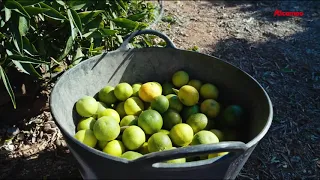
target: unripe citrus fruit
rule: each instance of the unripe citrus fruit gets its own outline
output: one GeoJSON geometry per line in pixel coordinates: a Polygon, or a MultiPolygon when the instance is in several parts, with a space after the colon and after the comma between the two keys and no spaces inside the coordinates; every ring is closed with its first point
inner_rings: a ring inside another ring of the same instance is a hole
{"type": "Polygon", "coordinates": [[[93,131],[96,138],[100,141],[110,141],[116,139],[120,133],[120,129],[119,122],[116,120],[111,116],[103,116],[97,120],[93,127],[93,131]]]}
{"type": "Polygon", "coordinates": [[[114,156],[119,157],[125,152],[125,148],[122,142],[118,140],[113,140],[109,142],[108,142],[104,148],[103,147],[103,152],[104,152],[110,155],[114,156]]]}
{"type": "MultiPolygon", "coordinates": [[[[185,163],[186,162],[186,158],[179,158],[177,159],[167,160],[166,163],[185,163]]],[[[176,147],[173,147],[167,150],[173,149],[176,149],[176,147]]]]}
{"type": "Polygon", "coordinates": [[[77,131],[88,129],[92,130],[94,125],[96,121],[93,117],[88,117],[90,118],[85,118],[81,119],[77,126],[77,131]]]}
{"type": "Polygon", "coordinates": [[[131,97],[127,99],[124,104],[124,108],[127,115],[139,115],[144,109],[144,103],[137,97],[131,97]]]}
{"type": "Polygon", "coordinates": [[[94,134],[92,130],[88,129],[84,130],[81,130],[77,132],[74,136],[77,140],[86,145],[93,148],[93,146],[94,148],[97,142],[97,139],[94,134]]]}
{"type": "Polygon", "coordinates": [[[199,94],[197,90],[193,87],[189,85],[184,85],[179,89],[178,96],[180,100],[182,103],[183,104],[187,106],[192,106],[198,103],[199,99],[199,94]]]}
{"type": "Polygon", "coordinates": [[[208,123],[208,119],[205,114],[201,113],[198,113],[191,115],[186,122],[193,130],[194,133],[196,133],[202,130],[206,127],[208,123]]]}
{"type": "Polygon", "coordinates": [[[98,94],[98,96],[99,100],[105,103],[110,105],[111,104],[115,103],[117,100],[117,99],[114,93],[114,87],[110,86],[106,86],[100,90],[98,94]]]}
{"type": "Polygon", "coordinates": [[[174,92],[172,88],[174,88],[174,85],[173,84],[169,82],[165,82],[162,86],[163,90],[162,94],[166,96],[166,95],[170,94],[174,94],[174,92]]]}
{"type": "Polygon", "coordinates": [[[229,105],[223,112],[223,124],[229,126],[234,126],[240,123],[241,117],[242,117],[244,113],[243,114],[243,109],[238,105],[229,105]]]}
{"type": "Polygon", "coordinates": [[[139,92],[139,96],[142,100],[146,102],[150,102],[156,97],[161,95],[162,94],[162,90],[158,84],[154,82],[146,82],[148,83],[144,83],[140,88],[139,92]]]}
{"type": "Polygon", "coordinates": [[[200,89],[200,94],[202,98],[203,96],[203,99],[217,99],[219,94],[218,88],[214,85],[209,83],[205,83],[207,84],[202,85],[200,89]]]}
{"type": "Polygon", "coordinates": [[[94,115],[97,112],[98,108],[98,104],[96,100],[93,97],[89,96],[85,96],[81,98],[76,102],[76,110],[79,115],[83,117],[90,117],[94,115]]]}
{"type": "Polygon", "coordinates": [[[182,123],[182,119],[179,113],[176,111],[172,109],[170,109],[164,113],[163,116],[163,128],[168,129],[166,130],[171,130],[173,126],[175,126],[177,124],[182,123]]]}
{"type": "Polygon", "coordinates": [[[174,145],[175,144],[177,146],[185,146],[189,145],[192,141],[193,137],[194,134],[192,129],[189,125],[184,123],[181,123],[176,125],[170,130],[170,134],[169,135],[174,145]]]}
{"type": "Polygon", "coordinates": [[[120,127],[126,126],[137,125],[138,117],[139,116],[130,115],[126,115],[128,116],[123,117],[121,121],[120,122],[120,127]]]}
{"type": "Polygon", "coordinates": [[[142,84],[140,83],[136,83],[132,85],[133,92],[132,96],[137,97],[139,96],[139,90],[142,84]]]}
{"type": "Polygon", "coordinates": [[[97,114],[103,111],[109,107],[104,103],[100,101],[96,101],[98,102],[98,109],[96,113],[97,114]]]}
{"type": "Polygon", "coordinates": [[[212,99],[207,99],[205,100],[201,103],[200,108],[201,112],[205,114],[208,118],[213,118],[217,117],[218,113],[219,115],[220,109],[220,104],[216,101],[212,99]]]}
{"type": "Polygon", "coordinates": [[[115,95],[118,100],[123,101],[124,101],[129,98],[133,94],[133,90],[130,84],[126,83],[122,82],[124,83],[120,83],[115,87],[114,92],[115,95]]]}
{"type": "Polygon", "coordinates": [[[161,132],[160,132],[153,134],[148,140],[148,148],[149,152],[153,152],[162,151],[167,149],[172,148],[172,144],[171,140],[168,135],[165,134],[161,132]]]}
{"type": "Polygon", "coordinates": [[[200,91],[201,85],[202,87],[202,82],[199,80],[190,80],[188,83],[188,85],[190,85],[194,87],[196,89],[198,90],[196,91],[200,91]]]}
{"type": "Polygon", "coordinates": [[[161,91],[162,93],[162,85],[160,83],[153,81],[153,83],[156,83],[161,91]]]}
{"type": "Polygon", "coordinates": [[[166,95],[166,97],[169,101],[169,109],[173,109],[177,111],[177,112],[181,112],[182,108],[183,110],[183,105],[179,99],[179,97],[177,95],[173,94],[170,94],[166,95]]]}
{"type": "Polygon", "coordinates": [[[110,116],[114,118],[114,119],[118,121],[119,124],[120,120],[120,116],[117,111],[113,110],[115,109],[108,108],[98,114],[98,118],[100,118],[104,116],[110,116]]]}
{"type": "Polygon", "coordinates": [[[229,153],[227,152],[219,152],[221,153],[216,153],[210,154],[208,155],[208,159],[215,158],[216,157],[223,156],[229,153]]]}
{"type": "Polygon", "coordinates": [[[187,72],[183,71],[178,71],[174,73],[172,77],[172,81],[174,86],[179,87],[179,88],[185,85],[189,82],[189,76],[187,72]]]}
{"type": "Polygon", "coordinates": [[[165,96],[161,95],[159,96],[158,96],[154,99],[151,101],[151,108],[159,112],[159,113],[163,113],[167,111],[169,107],[169,101],[165,96]]]}
{"type": "Polygon", "coordinates": [[[142,154],[148,154],[149,153],[148,146],[148,142],[144,142],[142,146],[138,149],[138,152],[142,154]]]}
{"type": "Polygon", "coordinates": [[[165,134],[169,135],[170,131],[163,129],[159,130],[159,132],[161,132],[165,134]]]}
{"type": "Polygon", "coordinates": [[[219,141],[218,137],[213,133],[211,131],[203,130],[195,134],[192,140],[192,141],[191,145],[208,144],[214,143],[218,143],[219,141]]]}
{"type": "Polygon", "coordinates": [[[115,109],[118,113],[120,117],[121,118],[122,118],[127,115],[124,108],[124,103],[126,102],[119,102],[116,107],[115,109]]]}
{"type": "Polygon", "coordinates": [[[132,151],[128,151],[124,153],[121,155],[121,158],[124,158],[129,160],[133,160],[138,158],[142,156],[143,156],[143,155],[137,152],[132,151]]]}
{"type": "Polygon", "coordinates": [[[122,136],[122,141],[127,149],[132,150],[136,150],[140,148],[146,140],[146,137],[144,132],[140,127],[133,125],[125,129],[122,136]]]}
{"type": "Polygon", "coordinates": [[[150,135],[155,133],[157,132],[162,128],[163,124],[163,120],[161,115],[157,111],[153,110],[144,110],[140,115],[138,119],[138,126],[142,128],[143,129],[145,133],[150,135]]]}
{"type": "Polygon", "coordinates": [[[98,108],[96,112],[92,117],[95,117],[93,118],[98,119],[98,114],[102,112],[103,111],[109,107],[104,103],[100,101],[97,101],[98,105],[98,108]]]}
{"type": "MultiPolygon", "coordinates": [[[[211,131],[203,130],[201,131],[200,131],[194,135],[191,145],[195,145],[206,144],[218,143],[219,141],[218,137],[213,133],[211,131]]],[[[208,155],[202,155],[201,154],[200,159],[207,159],[208,157],[208,155]]]]}
{"type": "Polygon", "coordinates": [[[224,141],[224,139],[222,131],[221,131],[217,129],[211,129],[210,131],[216,135],[218,137],[219,141],[219,142],[224,141]]]}
{"type": "Polygon", "coordinates": [[[109,141],[98,141],[98,146],[102,151],[106,145],[109,141]]]}
{"type": "Polygon", "coordinates": [[[182,111],[181,113],[182,115],[183,120],[186,121],[187,121],[187,119],[191,116],[189,115],[195,114],[200,112],[200,108],[199,105],[195,104],[197,105],[189,106],[185,106],[182,111]]]}

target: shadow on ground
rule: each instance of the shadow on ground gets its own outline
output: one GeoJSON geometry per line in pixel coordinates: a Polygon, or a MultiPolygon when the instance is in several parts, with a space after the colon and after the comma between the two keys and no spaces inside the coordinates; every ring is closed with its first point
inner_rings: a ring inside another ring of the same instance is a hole
{"type": "Polygon", "coordinates": [[[70,179],[68,178],[77,179],[82,179],[82,178],[78,170],[76,165],[76,161],[72,155],[66,150],[57,149],[57,150],[48,151],[46,150],[40,152],[35,155],[27,157],[13,158],[1,161],[0,166],[1,172],[0,179],[31,179],[35,178],[40,179],[70,179]]]}
{"type": "MultiPolygon", "coordinates": [[[[278,36],[276,32],[269,31],[269,33],[261,32],[264,41],[258,41],[248,40],[251,32],[242,32],[242,36],[236,36],[225,39],[215,44],[212,54],[238,67],[247,72],[260,82],[260,83],[267,91],[273,103],[274,111],[274,118],[273,123],[267,135],[259,144],[239,175],[239,179],[307,179],[315,179],[320,176],[320,165],[319,156],[320,148],[318,144],[320,139],[320,124],[319,120],[320,112],[320,26],[319,11],[312,12],[308,10],[320,4],[314,1],[314,5],[307,3],[302,8],[306,15],[311,12],[313,19],[308,16],[297,20],[301,28],[299,32],[285,36],[278,36]]],[[[259,10],[252,16],[256,18],[261,11],[259,10]]],[[[250,11],[249,7],[243,11],[250,11]]],[[[277,30],[282,29],[279,26],[277,30]]]]}

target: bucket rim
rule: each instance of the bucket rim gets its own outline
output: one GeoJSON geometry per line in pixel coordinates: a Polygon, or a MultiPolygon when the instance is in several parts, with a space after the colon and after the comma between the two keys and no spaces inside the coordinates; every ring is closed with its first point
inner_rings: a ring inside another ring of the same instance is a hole
{"type": "Polygon", "coordinates": [[[57,80],[53,88],[52,89],[49,101],[50,110],[53,118],[59,128],[66,137],[70,140],[85,149],[97,155],[101,156],[106,157],[113,160],[124,163],[128,163],[133,160],[129,160],[112,156],[102,152],[94,148],[85,145],[77,140],[70,134],[68,132],[57,120],[57,118],[54,112],[55,111],[52,107],[52,101],[54,92],[57,91],[57,86],[62,78],[66,75],[72,73],[77,67],[77,66],[90,60],[95,59],[98,57],[103,57],[110,54],[119,53],[127,53],[130,51],[141,51],[158,50],[160,49],[168,51],[178,51],[191,53],[195,53],[203,56],[207,56],[215,59],[219,61],[227,64],[235,68],[243,73],[248,77],[255,82],[262,91],[268,103],[269,110],[269,114],[266,123],[261,131],[252,139],[248,142],[243,144],[249,149],[258,143],[267,133],[272,124],[273,116],[273,107],[272,102],[267,92],[257,80],[249,74],[243,70],[226,61],[212,55],[202,53],[190,50],[186,50],[178,48],[172,48],[152,47],[148,47],[146,48],[139,48],[121,49],[117,49],[113,51],[105,52],[101,54],[91,57],[81,62],[76,66],[68,70],[61,75],[57,80]]]}

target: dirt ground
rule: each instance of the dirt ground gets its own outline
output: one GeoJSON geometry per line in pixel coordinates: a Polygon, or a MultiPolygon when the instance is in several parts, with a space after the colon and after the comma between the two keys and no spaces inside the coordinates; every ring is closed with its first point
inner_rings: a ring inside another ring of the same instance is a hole
{"type": "MultiPolygon", "coordinates": [[[[168,35],[174,42],[178,48],[187,49],[196,49],[200,52],[218,57],[242,69],[257,79],[266,90],[272,100],[274,108],[274,118],[273,123],[268,133],[258,145],[239,174],[238,179],[319,179],[320,175],[320,58],[320,2],[302,1],[267,1],[263,3],[255,1],[240,2],[208,1],[164,1],[165,12],[163,20],[154,28],[168,35]],[[274,17],[273,13],[277,9],[284,11],[304,11],[304,17],[274,17]]],[[[62,137],[52,118],[48,108],[48,100],[52,84],[47,82],[46,86],[34,88],[33,82],[25,83],[29,94],[22,102],[30,102],[20,109],[22,113],[8,109],[6,103],[0,101],[0,112],[1,122],[0,137],[11,136],[11,141],[1,138],[0,161],[0,179],[33,178],[81,178],[75,164],[75,160],[69,152],[65,142],[62,137]]],[[[23,83],[19,82],[16,85],[17,89],[23,83]]]]}

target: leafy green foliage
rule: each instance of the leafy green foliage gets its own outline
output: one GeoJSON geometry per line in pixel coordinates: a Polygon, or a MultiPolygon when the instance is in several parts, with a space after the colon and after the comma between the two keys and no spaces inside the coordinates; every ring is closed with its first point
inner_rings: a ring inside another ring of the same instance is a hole
{"type": "Polygon", "coordinates": [[[138,0],[79,0],[75,1],[47,0],[6,0],[1,6],[0,17],[0,75],[14,105],[14,96],[6,72],[7,67],[14,66],[21,72],[41,78],[44,72],[39,67],[44,67],[51,72],[53,68],[62,63],[66,64],[69,68],[77,64],[82,60],[101,53],[106,50],[109,51],[117,49],[123,41],[123,37],[134,31],[148,27],[150,23],[154,22],[158,15],[159,11],[157,4],[138,0]]]}

